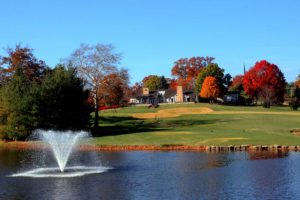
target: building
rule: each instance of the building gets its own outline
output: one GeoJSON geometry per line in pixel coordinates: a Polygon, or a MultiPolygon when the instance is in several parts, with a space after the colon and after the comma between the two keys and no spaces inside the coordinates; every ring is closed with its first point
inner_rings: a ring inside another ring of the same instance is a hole
{"type": "Polygon", "coordinates": [[[175,89],[171,89],[157,90],[151,91],[147,88],[143,88],[142,91],[137,94],[131,98],[130,99],[130,103],[139,104],[151,104],[155,105],[161,103],[175,103],[190,102],[194,102],[196,98],[195,99],[194,91],[191,91],[183,90],[182,86],[178,86],[176,90],[175,89]]]}

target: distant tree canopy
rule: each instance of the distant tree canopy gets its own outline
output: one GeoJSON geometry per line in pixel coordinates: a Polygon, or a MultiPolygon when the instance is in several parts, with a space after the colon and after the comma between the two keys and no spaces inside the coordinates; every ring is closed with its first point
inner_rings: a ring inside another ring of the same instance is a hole
{"type": "Polygon", "coordinates": [[[144,77],[144,79],[142,81],[142,86],[146,88],[150,88],[148,89],[151,90],[166,89],[170,86],[169,85],[167,82],[166,78],[164,76],[151,75],[144,77]]]}
{"type": "Polygon", "coordinates": [[[297,77],[296,81],[294,82],[294,86],[300,88],[300,73],[297,77]]]}
{"type": "Polygon", "coordinates": [[[8,48],[7,51],[8,56],[4,56],[0,57],[0,84],[2,84],[7,81],[10,80],[17,71],[19,71],[19,73],[23,73],[26,78],[32,81],[40,82],[48,68],[45,63],[45,62],[36,58],[35,57],[32,52],[33,50],[29,48],[25,47],[20,47],[22,46],[18,45],[14,48],[16,49],[8,48]]]}
{"type": "Polygon", "coordinates": [[[129,75],[127,70],[123,69],[121,69],[121,70],[111,74],[105,76],[102,81],[101,86],[98,91],[98,95],[100,99],[99,105],[109,105],[107,106],[116,105],[121,105],[123,100],[124,101],[128,101],[127,93],[129,89],[129,75]]]}
{"type": "Polygon", "coordinates": [[[229,87],[229,91],[242,92],[244,90],[243,85],[243,80],[244,76],[242,75],[236,75],[233,79],[231,85],[229,87]]]}
{"type": "Polygon", "coordinates": [[[200,93],[202,88],[202,86],[206,77],[210,76],[215,77],[219,86],[219,88],[222,88],[224,83],[224,69],[221,68],[217,65],[219,64],[211,63],[206,67],[201,70],[197,77],[195,85],[195,89],[197,93],[200,93]]]}
{"type": "Polygon", "coordinates": [[[270,107],[270,104],[275,103],[279,103],[283,102],[285,90],[286,82],[283,74],[277,66],[266,61],[267,60],[263,60],[256,63],[245,75],[243,81],[243,85],[246,93],[253,98],[256,99],[260,98],[264,103],[266,107],[270,107]]]}
{"type": "Polygon", "coordinates": [[[214,58],[210,57],[206,56],[208,57],[197,57],[185,58],[181,58],[176,61],[175,62],[173,68],[172,66],[171,75],[175,77],[176,83],[172,83],[172,87],[176,87],[178,85],[183,86],[183,88],[188,89],[193,89],[195,84],[195,80],[200,72],[204,68],[213,62],[214,58]]]}

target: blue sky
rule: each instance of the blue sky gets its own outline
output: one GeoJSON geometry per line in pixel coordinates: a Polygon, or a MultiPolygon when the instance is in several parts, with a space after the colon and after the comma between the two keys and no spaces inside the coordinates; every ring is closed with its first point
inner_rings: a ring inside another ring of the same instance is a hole
{"type": "MultiPolygon", "coordinates": [[[[265,59],[278,65],[285,75],[288,82],[295,80],[300,71],[300,1],[296,0],[205,0],[111,0],[107,1],[97,0],[53,0],[49,1],[33,0],[10,0],[1,2],[0,20],[1,24],[0,39],[0,47],[12,47],[19,43],[33,48],[36,57],[45,61],[49,66],[53,67],[63,58],[67,57],[82,43],[94,44],[99,43],[105,44],[110,43],[116,47],[116,51],[123,53],[122,66],[129,69],[132,83],[139,81],[146,75],[153,74],[171,76],[170,72],[174,62],[179,58],[197,56],[214,56],[218,64],[225,69],[225,72],[234,75],[243,73],[243,64],[248,68],[254,65],[256,61],[265,59]]],[[[1,48],[0,52],[2,56],[6,52],[1,48]]]]}

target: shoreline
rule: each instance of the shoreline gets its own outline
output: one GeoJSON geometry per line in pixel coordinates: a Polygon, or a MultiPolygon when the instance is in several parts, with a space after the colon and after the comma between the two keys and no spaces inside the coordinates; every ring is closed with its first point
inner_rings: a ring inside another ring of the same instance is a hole
{"type": "MultiPolygon", "coordinates": [[[[242,145],[220,146],[207,146],[185,145],[78,145],[80,151],[86,151],[188,151],[211,152],[217,152],[240,151],[296,151],[294,152],[300,151],[300,146],[269,145],[242,145]]],[[[31,149],[48,148],[44,144],[37,142],[30,142],[12,141],[6,142],[8,141],[0,141],[0,148],[6,149],[10,149],[23,150],[31,149]]]]}

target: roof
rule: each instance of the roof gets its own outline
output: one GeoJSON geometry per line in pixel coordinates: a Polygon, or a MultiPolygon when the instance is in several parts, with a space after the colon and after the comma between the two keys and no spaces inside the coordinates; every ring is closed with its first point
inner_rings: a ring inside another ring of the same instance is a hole
{"type": "Polygon", "coordinates": [[[165,96],[165,98],[169,98],[175,96],[177,93],[177,91],[173,89],[166,89],[165,92],[164,98],[165,96]]]}

